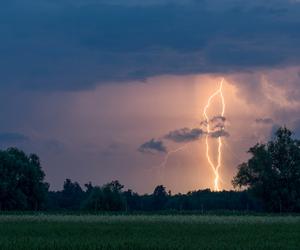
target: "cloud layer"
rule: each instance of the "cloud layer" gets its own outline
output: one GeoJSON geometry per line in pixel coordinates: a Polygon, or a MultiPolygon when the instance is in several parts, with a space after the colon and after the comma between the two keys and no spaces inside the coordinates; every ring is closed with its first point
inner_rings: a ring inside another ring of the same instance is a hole
{"type": "Polygon", "coordinates": [[[202,129],[196,128],[191,129],[189,128],[181,128],[183,129],[174,130],[169,132],[164,138],[179,143],[184,142],[188,142],[198,140],[203,134],[204,133],[202,129]]]}
{"type": "Polygon", "coordinates": [[[146,142],[139,147],[138,150],[143,153],[148,152],[152,153],[159,152],[167,152],[167,148],[164,145],[164,139],[177,143],[187,143],[199,140],[204,136],[208,134],[210,138],[229,137],[229,133],[225,129],[226,117],[220,116],[214,116],[209,122],[210,128],[211,126],[210,132],[207,132],[207,121],[201,121],[200,126],[204,128],[189,128],[185,127],[183,128],[170,131],[159,140],[152,139],[146,142]]]}
{"type": "Polygon", "coordinates": [[[0,88],[11,88],[68,90],[93,88],[97,83],[118,82],[130,80],[143,80],[148,77],[164,74],[214,73],[223,73],[277,66],[295,65],[300,61],[300,37],[299,26],[300,4],[294,1],[280,0],[269,1],[217,0],[155,1],[105,1],[71,1],[67,0],[57,1],[42,0],[37,3],[32,1],[11,0],[13,1],[2,1],[0,10],[1,22],[0,30],[2,37],[0,44],[1,61],[0,66],[1,81],[0,88]]]}
{"type": "Polygon", "coordinates": [[[142,152],[143,153],[151,153],[160,152],[165,153],[168,151],[161,140],[152,139],[144,143],[139,147],[138,151],[142,152]]]}

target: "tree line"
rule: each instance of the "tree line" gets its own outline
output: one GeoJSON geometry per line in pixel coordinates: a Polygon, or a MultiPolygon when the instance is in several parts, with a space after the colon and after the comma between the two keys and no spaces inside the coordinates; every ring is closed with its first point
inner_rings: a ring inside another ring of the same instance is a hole
{"type": "Polygon", "coordinates": [[[167,192],[166,188],[162,185],[158,185],[151,194],[140,195],[130,190],[123,190],[124,187],[117,181],[113,181],[102,186],[94,186],[90,183],[85,185],[84,191],[77,182],[73,182],[68,178],[64,183],[63,190],[59,191],[51,191],[48,195],[48,209],[53,211],[64,210],[66,211],[71,210],[91,211],[95,212],[100,211],[121,211],[130,212],[143,211],[147,212],[164,210],[175,211],[195,211],[204,212],[212,210],[235,210],[239,211],[252,210],[259,210],[258,204],[250,196],[247,191],[240,192],[232,191],[213,192],[209,189],[195,191],[184,194],[178,194],[172,195],[170,191],[167,192]]]}
{"type": "Polygon", "coordinates": [[[274,138],[265,144],[258,144],[249,149],[250,157],[248,161],[239,165],[236,175],[233,179],[232,183],[235,188],[239,188],[239,191],[228,191],[214,192],[209,189],[195,191],[191,191],[185,194],[180,193],[173,195],[162,185],[158,185],[151,194],[140,195],[132,190],[125,190],[123,185],[117,180],[100,186],[88,183],[81,187],[79,183],[66,179],[63,185],[63,189],[59,191],[49,191],[49,184],[44,181],[45,175],[42,169],[38,156],[34,154],[27,155],[22,151],[16,148],[11,148],[4,150],[0,150],[0,211],[19,210],[77,211],[88,211],[92,212],[105,211],[121,211],[128,212],[143,211],[147,212],[156,211],[198,211],[203,212],[221,210],[250,211],[285,212],[300,212],[300,141],[293,138],[291,131],[284,127],[277,130],[274,138]]]}

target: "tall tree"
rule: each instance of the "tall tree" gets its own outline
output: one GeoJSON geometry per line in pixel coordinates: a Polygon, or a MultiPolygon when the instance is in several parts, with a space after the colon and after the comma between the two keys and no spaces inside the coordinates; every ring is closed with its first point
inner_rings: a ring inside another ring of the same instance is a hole
{"type": "Polygon", "coordinates": [[[168,195],[166,189],[163,185],[159,185],[154,189],[153,196],[153,205],[154,209],[159,210],[159,209],[163,209],[167,201],[168,197],[168,195]]]}
{"type": "Polygon", "coordinates": [[[284,127],[277,130],[275,138],[266,144],[258,144],[248,150],[252,157],[248,161],[239,165],[237,174],[233,180],[233,185],[236,187],[245,187],[252,191],[254,195],[262,200],[267,210],[275,212],[293,212],[300,211],[300,141],[292,138],[292,132],[284,127]]]}
{"type": "Polygon", "coordinates": [[[10,148],[0,152],[0,210],[37,210],[42,208],[46,200],[46,197],[49,186],[44,180],[45,175],[41,168],[40,160],[37,155],[33,154],[28,156],[22,151],[16,148],[10,148]]]}
{"type": "Polygon", "coordinates": [[[80,205],[84,195],[84,193],[81,187],[78,182],[73,182],[69,179],[66,179],[64,183],[62,193],[61,191],[60,201],[59,203],[61,208],[67,209],[76,210],[80,208],[80,205]]]}

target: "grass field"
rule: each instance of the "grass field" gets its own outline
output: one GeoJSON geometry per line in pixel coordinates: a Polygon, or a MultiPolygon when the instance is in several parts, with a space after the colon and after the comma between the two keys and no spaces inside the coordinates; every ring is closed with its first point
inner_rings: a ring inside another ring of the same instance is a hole
{"type": "Polygon", "coordinates": [[[89,249],[173,249],[288,249],[300,249],[300,216],[243,216],[183,215],[127,215],[119,216],[115,215],[109,216],[84,215],[80,216],[70,215],[0,215],[0,249],[89,249]]]}

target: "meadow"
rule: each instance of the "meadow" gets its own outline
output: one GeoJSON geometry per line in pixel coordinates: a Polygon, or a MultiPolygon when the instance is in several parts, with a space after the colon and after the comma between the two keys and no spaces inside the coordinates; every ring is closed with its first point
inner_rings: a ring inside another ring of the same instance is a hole
{"type": "Polygon", "coordinates": [[[48,215],[44,214],[32,215],[7,215],[0,215],[0,249],[82,249],[168,249],[172,250],[179,249],[300,249],[300,216],[258,216],[212,215],[48,215]]]}

